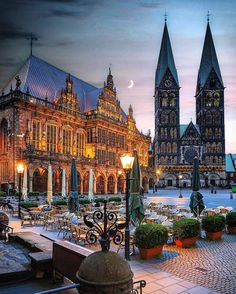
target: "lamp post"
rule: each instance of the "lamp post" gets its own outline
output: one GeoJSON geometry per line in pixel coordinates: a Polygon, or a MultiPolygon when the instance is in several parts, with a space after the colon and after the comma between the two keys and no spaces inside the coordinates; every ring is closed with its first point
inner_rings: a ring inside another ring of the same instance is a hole
{"type": "Polygon", "coordinates": [[[156,173],[157,177],[157,181],[156,185],[157,185],[156,189],[155,189],[157,193],[157,189],[159,185],[159,182],[161,171],[158,169],[156,173]]]}
{"type": "Polygon", "coordinates": [[[179,198],[183,198],[182,191],[182,185],[181,181],[183,176],[180,174],[179,177],[179,187],[180,191],[179,198]]]}
{"type": "Polygon", "coordinates": [[[22,188],[21,190],[22,175],[24,171],[24,165],[22,163],[18,163],[16,167],[18,175],[18,181],[19,179],[18,186],[19,197],[18,208],[18,216],[20,219],[21,215],[21,210],[20,205],[21,199],[21,195],[22,191],[21,193],[22,188]]]}
{"type": "Polygon", "coordinates": [[[122,156],[121,155],[121,160],[124,171],[125,169],[126,177],[126,213],[125,232],[125,259],[128,260],[130,259],[129,253],[130,255],[130,248],[129,250],[130,244],[130,235],[129,224],[130,220],[129,209],[129,205],[130,187],[130,172],[132,168],[134,160],[134,157],[131,156],[127,154],[122,156]]]}

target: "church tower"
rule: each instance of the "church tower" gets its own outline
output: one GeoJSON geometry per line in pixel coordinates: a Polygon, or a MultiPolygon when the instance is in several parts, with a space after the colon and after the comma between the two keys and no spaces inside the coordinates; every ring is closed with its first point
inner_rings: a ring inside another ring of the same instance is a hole
{"type": "Polygon", "coordinates": [[[224,87],[220,69],[210,28],[209,19],[208,20],[207,27],[198,75],[196,93],[196,121],[199,127],[204,145],[203,157],[202,158],[202,163],[208,166],[212,166],[212,169],[220,170],[224,170],[225,158],[225,140],[224,117],[224,87]]]}
{"type": "Polygon", "coordinates": [[[155,139],[154,137],[155,166],[168,166],[177,164],[179,160],[178,156],[179,126],[179,83],[170,41],[167,25],[165,20],[164,29],[162,39],[156,72],[155,81],[155,92],[154,96],[155,100],[155,139]]]}

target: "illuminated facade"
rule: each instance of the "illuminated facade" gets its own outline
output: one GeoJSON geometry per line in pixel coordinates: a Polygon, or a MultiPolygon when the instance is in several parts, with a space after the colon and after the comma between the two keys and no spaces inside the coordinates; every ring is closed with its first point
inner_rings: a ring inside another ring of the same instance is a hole
{"type": "Polygon", "coordinates": [[[200,169],[201,185],[206,187],[211,186],[223,186],[226,184],[225,165],[225,139],[224,116],[224,87],[211,32],[210,26],[208,22],[202,55],[198,75],[197,84],[195,97],[196,101],[196,125],[191,122],[187,125],[180,125],[180,97],[179,92],[180,88],[166,22],[165,24],[160,52],[157,66],[155,84],[155,135],[154,144],[155,164],[156,168],[159,172],[159,186],[191,186],[191,177],[193,158],[198,157],[200,165],[200,169]]]}
{"type": "Polygon", "coordinates": [[[99,89],[75,77],[70,75],[34,56],[30,56],[19,71],[16,77],[9,82],[0,98],[0,176],[1,188],[6,191],[10,189],[17,189],[17,180],[16,165],[18,161],[23,161],[28,173],[28,191],[36,191],[43,192],[47,191],[47,183],[48,165],[52,163],[53,173],[53,192],[60,192],[62,183],[62,170],[65,169],[66,175],[67,191],[69,191],[71,159],[76,158],[78,174],[78,191],[82,194],[88,193],[89,168],[92,167],[94,182],[94,194],[103,194],[124,192],[124,172],[121,167],[120,156],[124,153],[137,149],[141,166],[143,186],[147,190],[148,184],[152,179],[152,169],[148,167],[148,149],[152,140],[149,134],[145,135],[137,130],[131,105],[127,114],[124,113],[117,98],[110,69],[105,86],[99,89]]]}

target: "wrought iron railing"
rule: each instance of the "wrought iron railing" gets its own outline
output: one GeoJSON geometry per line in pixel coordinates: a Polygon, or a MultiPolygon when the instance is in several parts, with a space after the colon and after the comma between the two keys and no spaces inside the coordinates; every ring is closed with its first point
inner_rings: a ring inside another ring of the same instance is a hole
{"type": "Polygon", "coordinates": [[[7,239],[9,233],[13,233],[13,228],[4,223],[0,222],[0,233],[1,231],[4,237],[4,240],[8,240],[7,239]]]}
{"type": "Polygon", "coordinates": [[[134,294],[142,294],[142,290],[146,285],[146,281],[144,280],[140,280],[133,283],[133,289],[131,293],[134,294]]]}

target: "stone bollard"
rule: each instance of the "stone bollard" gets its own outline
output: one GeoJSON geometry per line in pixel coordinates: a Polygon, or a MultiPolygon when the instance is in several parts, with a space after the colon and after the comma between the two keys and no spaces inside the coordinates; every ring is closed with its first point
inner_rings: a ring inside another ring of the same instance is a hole
{"type": "Polygon", "coordinates": [[[116,253],[114,252],[104,252],[100,251],[92,254],[85,258],[80,267],[76,275],[77,279],[80,284],[80,287],[78,287],[78,292],[81,294],[126,294],[131,293],[133,286],[133,273],[127,261],[116,253]]]}

